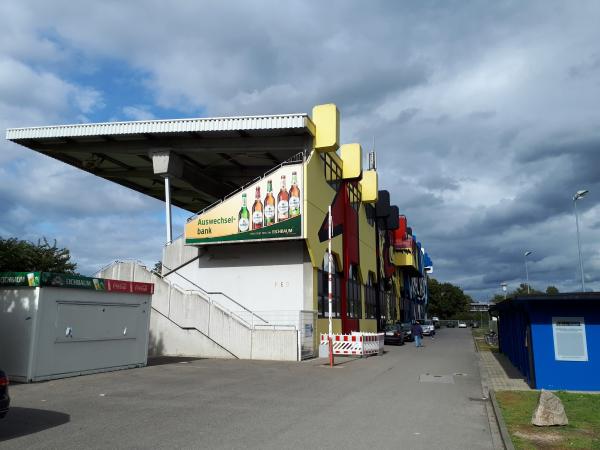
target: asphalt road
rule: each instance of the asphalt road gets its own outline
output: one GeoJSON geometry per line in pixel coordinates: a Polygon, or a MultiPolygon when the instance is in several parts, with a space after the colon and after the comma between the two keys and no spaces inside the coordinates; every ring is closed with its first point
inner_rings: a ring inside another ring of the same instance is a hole
{"type": "Polygon", "coordinates": [[[11,386],[12,410],[4,420],[0,420],[0,448],[176,448],[279,449],[284,448],[355,449],[375,448],[432,449],[492,449],[492,439],[481,388],[478,365],[470,330],[456,329],[441,329],[435,339],[425,338],[425,348],[416,349],[411,342],[401,347],[387,347],[385,355],[363,359],[337,359],[337,367],[329,368],[323,359],[292,363],[225,360],[185,360],[131,370],[85,376],[36,384],[11,386]]]}

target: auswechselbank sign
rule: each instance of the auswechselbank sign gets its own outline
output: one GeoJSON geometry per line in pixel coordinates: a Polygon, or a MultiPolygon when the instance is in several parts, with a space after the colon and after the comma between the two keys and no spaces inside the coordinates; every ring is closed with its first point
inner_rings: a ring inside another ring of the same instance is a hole
{"type": "Polygon", "coordinates": [[[282,166],[267,176],[229,197],[222,202],[192,218],[185,226],[185,244],[197,244],[201,245],[217,243],[302,238],[303,180],[302,163],[282,166]]]}

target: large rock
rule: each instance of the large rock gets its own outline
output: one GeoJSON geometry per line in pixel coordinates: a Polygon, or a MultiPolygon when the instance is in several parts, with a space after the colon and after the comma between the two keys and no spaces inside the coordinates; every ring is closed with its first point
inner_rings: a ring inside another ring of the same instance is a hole
{"type": "Polygon", "coordinates": [[[563,405],[560,399],[551,392],[542,389],[538,405],[533,414],[531,423],[536,426],[545,426],[568,425],[568,420],[563,405]]]}

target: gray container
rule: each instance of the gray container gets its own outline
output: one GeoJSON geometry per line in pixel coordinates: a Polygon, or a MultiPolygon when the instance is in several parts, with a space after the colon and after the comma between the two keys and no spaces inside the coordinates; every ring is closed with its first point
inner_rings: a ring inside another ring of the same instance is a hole
{"type": "Polygon", "coordinates": [[[151,300],[151,293],[141,294],[55,287],[15,287],[0,287],[0,366],[12,380],[24,382],[39,381],[113,370],[145,366],[147,362],[148,335],[151,300]]]}

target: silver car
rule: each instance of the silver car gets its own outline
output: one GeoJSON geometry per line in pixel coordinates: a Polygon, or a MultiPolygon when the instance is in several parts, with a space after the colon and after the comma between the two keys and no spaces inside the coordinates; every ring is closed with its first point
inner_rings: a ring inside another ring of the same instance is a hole
{"type": "Polygon", "coordinates": [[[434,324],[432,320],[420,320],[421,325],[423,332],[422,330],[423,335],[427,336],[431,336],[435,335],[435,329],[434,324]]]}

